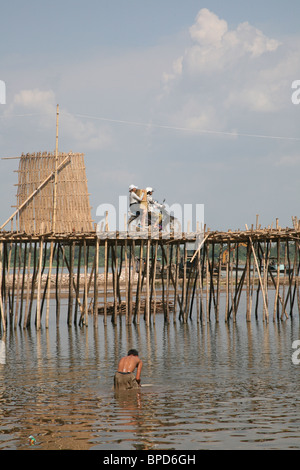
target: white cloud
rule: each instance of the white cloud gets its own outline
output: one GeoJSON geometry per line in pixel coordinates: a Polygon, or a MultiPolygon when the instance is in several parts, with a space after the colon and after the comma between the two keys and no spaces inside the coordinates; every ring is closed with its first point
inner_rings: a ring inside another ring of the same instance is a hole
{"type": "MultiPolygon", "coordinates": [[[[36,119],[35,130],[40,132],[52,130],[56,124],[56,98],[55,94],[52,90],[29,89],[22,90],[15,94],[12,101],[5,110],[4,114],[6,118],[25,115],[36,115],[36,119]]],[[[64,107],[59,109],[59,129],[63,130],[59,133],[59,137],[63,137],[63,142],[69,143],[72,148],[81,148],[85,150],[99,150],[104,148],[111,143],[111,132],[107,127],[70,114],[64,107]]]]}
{"type": "Polygon", "coordinates": [[[42,111],[46,114],[52,113],[55,108],[54,106],[55,100],[55,93],[51,90],[44,91],[37,89],[31,90],[22,90],[14,96],[12,103],[10,107],[10,111],[19,106],[25,108],[30,111],[42,111]]]}
{"type": "MultiPolygon", "coordinates": [[[[287,63],[291,71],[291,60],[281,53],[280,42],[263,34],[263,32],[246,22],[239,24],[236,29],[230,30],[226,21],[221,19],[217,15],[205,8],[199,11],[195,22],[189,29],[191,41],[190,46],[186,48],[185,53],[174,61],[171,72],[163,74],[163,80],[165,96],[172,105],[172,116],[182,117],[181,125],[187,125],[187,121],[204,123],[219,130],[229,124],[230,119],[238,119],[238,114],[245,111],[261,113],[276,111],[282,103],[282,93],[286,85],[287,63]],[[187,101],[193,101],[193,106],[190,106],[191,116],[186,115],[187,101]],[[177,109],[174,114],[175,103],[177,103],[177,109]]],[[[293,60],[293,70],[297,69],[293,60]]]]}
{"type": "Polygon", "coordinates": [[[267,52],[276,51],[280,44],[277,40],[268,38],[260,31],[246,22],[239,24],[236,30],[229,31],[227,22],[218,18],[218,16],[206,9],[201,9],[196,19],[196,23],[190,28],[190,33],[193,44],[186,52],[184,62],[190,73],[209,73],[213,71],[219,71],[231,67],[244,57],[251,59],[257,58],[267,52]]]}
{"type": "Polygon", "coordinates": [[[200,10],[196,18],[196,23],[190,27],[189,31],[192,39],[201,45],[205,46],[215,45],[219,44],[222,40],[225,34],[228,30],[227,22],[218,18],[219,17],[205,8],[200,10]]]}

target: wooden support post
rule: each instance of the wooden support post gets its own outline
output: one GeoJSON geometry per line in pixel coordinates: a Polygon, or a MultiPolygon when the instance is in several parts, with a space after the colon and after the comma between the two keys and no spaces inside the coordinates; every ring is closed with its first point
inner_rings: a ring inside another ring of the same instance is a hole
{"type": "Polygon", "coordinates": [[[87,278],[88,272],[88,249],[86,241],[86,239],[84,239],[84,294],[83,311],[84,319],[83,324],[88,327],[88,282],[87,278]]]}
{"type": "Polygon", "coordinates": [[[220,302],[221,281],[221,270],[222,264],[221,266],[222,258],[223,245],[221,242],[221,245],[219,247],[218,266],[217,288],[216,310],[216,322],[219,322],[220,302]]]}
{"type": "Polygon", "coordinates": [[[34,257],[33,266],[33,272],[32,276],[31,289],[29,307],[28,309],[27,316],[25,319],[25,327],[30,327],[32,306],[34,297],[36,281],[37,271],[36,266],[37,268],[36,257],[37,245],[38,244],[34,243],[34,254],[33,259],[34,257]]]}
{"type": "Polygon", "coordinates": [[[49,326],[49,313],[50,305],[51,285],[52,267],[53,261],[54,245],[53,241],[51,241],[50,245],[50,249],[49,268],[48,272],[47,299],[46,310],[45,327],[48,328],[49,326]]]}
{"type": "Polygon", "coordinates": [[[63,271],[64,263],[64,256],[62,258],[61,275],[59,274],[60,264],[60,251],[62,251],[63,255],[64,255],[64,252],[60,244],[58,244],[56,256],[56,278],[55,287],[56,307],[56,323],[57,327],[59,325],[60,313],[61,285],[61,279],[63,271]]]}
{"type": "Polygon", "coordinates": [[[15,310],[14,323],[14,328],[16,328],[18,323],[19,306],[20,296],[20,279],[21,265],[22,259],[21,261],[22,255],[22,245],[20,242],[18,245],[18,259],[17,263],[18,263],[17,277],[16,279],[17,283],[16,302],[15,310]]]}
{"type": "Polygon", "coordinates": [[[174,295],[174,302],[173,319],[173,323],[176,323],[176,315],[177,295],[179,278],[179,274],[180,254],[180,244],[181,243],[177,242],[176,247],[176,267],[175,276],[174,295]]]}
{"type": "Polygon", "coordinates": [[[26,272],[27,252],[27,243],[25,243],[25,247],[23,257],[23,266],[22,281],[20,299],[20,307],[19,320],[18,325],[21,326],[22,320],[23,311],[24,297],[24,291],[26,272]]]}
{"type": "Polygon", "coordinates": [[[144,242],[145,241],[141,240],[140,245],[139,266],[138,280],[137,287],[136,299],[135,310],[134,323],[139,324],[140,322],[140,314],[141,294],[142,289],[143,261],[143,250],[144,242]]]}
{"type": "Polygon", "coordinates": [[[250,292],[251,272],[251,246],[249,242],[248,242],[247,246],[246,263],[246,312],[246,321],[249,322],[251,321],[251,299],[250,292]]]}
{"type": "MultiPolygon", "coordinates": [[[[125,261],[125,324],[128,324],[128,303],[129,305],[128,298],[128,294],[129,288],[128,281],[129,283],[128,260],[128,256],[127,249],[128,251],[127,239],[125,239],[124,255],[125,261]]],[[[126,216],[124,216],[125,220],[124,221],[124,230],[126,230],[126,216]]]]}
{"type": "Polygon", "coordinates": [[[37,304],[36,321],[36,325],[37,329],[40,329],[41,325],[41,281],[42,269],[43,249],[43,236],[40,241],[39,248],[39,261],[38,265],[37,282],[37,304]]]}
{"type": "Polygon", "coordinates": [[[295,246],[296,244],[295,248],[296,252],[295,255],[298,260],[297,274],[296,279],[296,288],[297,295],[298,313],[299,317],[300,315],[300,299],[299,284],[300,266],[300,249],[299,242],[297,239],[295,246]]]}
{"type": "Polygon", "coordinates": [[[146,258],[146,303],[145,307],[146,319],[146,325],[149,326],[150,320],[150,269],[149,265],[150,259],[150,240],[149,237],[147,241],[146,258]]]}
{"type": "Polygon", "coordinates": [[[93,324],[96,329],[98,325],[98,283],[99,263],[99,241],[97,237],[96,239],[95,254],[95,262],[94,283],[94,305],[93,312],[94,318],[93,324]]]}
{"type": "MultiPolygon", "coordinates": [[[[268,309],[266,301],[265,293],[264,288],[262,281],[259,267],[253,244],[252,239],[253,238],[249,237],[249,242],[250,240],[251,247],[253,254],[259,279],[262,291],[264,307],[265,307],[266,321],[268,322],[269,315],[268,313],[268,309]]],[[[246,224],[246,228],[248,231],[248,228],[246,224]]]]}
{"type": "Polygon", "coordinates": [[[80,294],[81,274],[81,259],[82,243],[80,243],[79,246],[78,256],[77,267],[77,273],[76,292],[76,297],[74,313],[74,325],[77,325],[78,307],[79,306],[78,299],[80,298],[80,294]]]}
{"type": "Polygon", "coordinates": [[[115,245],[113,249],[113,245],[111,248],[112,254],[111,259],[111,263],[113,278],[113,289],[114,305],[114,309],[113,314],[111,318],[113,324],[116,324],[117,318],[118,308],[117,287],[118,266],[117,259],[117,241],[115,241],[115,245]]]}
{"type": "Polygon", "coordinates": [[[108,272],[108,241],[109,240],[105,239],[105,243],[104,248],[105,248],[104,253],[104,325],[108,324],[107,323],[107,292],[108,272]]]}
{"type": "Polygon", "coordinates": [[[128,306],[128,318],[127,322],[128,326],[131,323],[132,319],[132,291],[134,280],[134,271],[135,273],[134,266],[135,266],[134,261],[135,243],[133,240],[130,245],[129,256],[129,266],[128,287],[128,300],[127,298],[128,306]]]}
{"type": "Polygon", "coordinates": [[[6,320],[5,320],[3,304],[2,297],[2,289],[3,271],[3,243],[1,243],[0,248],[0,301],[1,319],[1,323],[3,331],[4,333],[6,330],[6,320]]]}
{"type": "MultiPolygon", "coordinates": [[[[154,302],[153,309],[153,324],[155,324],[156,318],[157,297],[156,288],[156,278],[157,262],[158,246],[158,242],[156,239],[155,243],[154,262],[153,266],[152,285],[152,290],[154,295],[154,299],[153,304],[154,302]]],[[[151,298],[152,300],[152,295],[151,298]]]]}
{"type": "Polygon", "coordinates": [[[70,255],[69,264],[69,286],[68,307],[68,315],[67,322],[68,326],[71,326],[72,322],[73,298],[74,299],[73,287],[74,279],[74,242],[72,242],[69,247],[69,257],[70,255]]]}
{"type": "Polygon", "coordinates": [[[179,320],[182,319],[184,320],[185,316],[185,310],[184,310],[186,302],[186,280],[187,280],[186,276],[187,258],[187,254],[186,243],[184,243],[184,247],[183,264],[183,271],[182,290],[182,295],[181,306],[179,316],[179,320]]]}
{"type": "Polygon", "coordinates": [[[32,249],[32,245],[30,242],[29,248],[29,252],[27,264],[27,273],[26,292],[26,300],[25,311],[23,327],[24,327],[25,329],[27,320],[29,304],[30,288],[29,289],[30,284],[31,266],[31,259],[32,249]]]}
{"type": "Polygon", "coordinates": [[[280,242],[278,238],[277,243],[277,274],[275,292],[274,306],[273,313],[273,321],[275,321],[276,317],[276,311],[278,315],[277,318],[279,318],[278,303],[279,288],[280,282],[280,242]]]}
{"type": "Polygon", "coordinates": [[[166,248],[166,253],[167,261],[165,273],[164,274],[164,278],[166,275],[166,297],[165,316],[165,320],[168,324],[169,322],[169,287],[170,267],[170,263],[171,265],[170,256],[170,247],[168,244],[166,248]]]}

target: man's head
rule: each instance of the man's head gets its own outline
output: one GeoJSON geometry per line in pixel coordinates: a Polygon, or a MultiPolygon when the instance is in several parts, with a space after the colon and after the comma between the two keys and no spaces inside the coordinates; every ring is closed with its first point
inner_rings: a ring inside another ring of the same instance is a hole
{"type": "Polygon", "coordinates": [[[130,349],[128,352],[128,356],[132,355],[134,356],[138,356],[138,351],[134,349],[130,349]]]}

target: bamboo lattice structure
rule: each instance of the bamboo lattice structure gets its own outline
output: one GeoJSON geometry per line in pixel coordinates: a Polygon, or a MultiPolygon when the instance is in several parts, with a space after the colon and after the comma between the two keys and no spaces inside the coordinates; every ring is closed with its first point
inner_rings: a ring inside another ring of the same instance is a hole
{"type": "Polygon", "coordinates": [[[56,162],[56,154],[45,152],[44,153],[22,154],[20,159],[18,172],[17,211],[17,230],[28,234],[53,232],[58,233],[85,232],[91,231],[93,227],[84,160],[84,155],[79,153],[58,153],[56,162]],[[55,189],[55,175],[57,175],[57,185],[55,189]]]}

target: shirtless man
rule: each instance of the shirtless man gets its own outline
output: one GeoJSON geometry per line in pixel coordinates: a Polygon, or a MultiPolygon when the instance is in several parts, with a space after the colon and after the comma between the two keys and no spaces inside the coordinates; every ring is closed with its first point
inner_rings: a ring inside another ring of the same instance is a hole
{"type": "Polygon", "coordinates": [[[114,386],[115,390],[126,390],[135,389],[139,388],[140,384],[140,379],[142,367],[143,364],[138,355],[138,352],[134,349],[128,350],[128,355],[120,359],[117,372],[115,373],[114,382],[114,386]],[[137,369],[135,378],[133,371],[137,369]]]}

